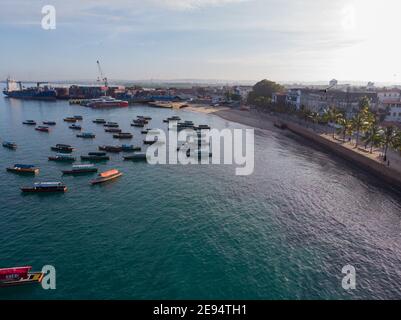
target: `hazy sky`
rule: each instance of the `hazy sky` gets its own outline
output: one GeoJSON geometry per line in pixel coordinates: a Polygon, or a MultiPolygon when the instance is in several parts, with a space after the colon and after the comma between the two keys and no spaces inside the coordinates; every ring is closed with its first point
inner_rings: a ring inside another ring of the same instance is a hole
{"type": "Polygon", "coordinates": [[[401,0],[161,0],[92,0],[70,1],[2,0],[0,15],[1,48],[0,53],[0,78],[5,79],[9,75],[22,80],[97,79],[96,59],[100,59],[105,72],[110,79],[205,79],[256,80],[267,78],[278,81],[312,81],[336,79],[370,81],[401,82],[401,41],[399,37],[401,0]],[[41,29],[42,7],[49,4],[56,8],[56,30],[45,30],[41,29]]]}

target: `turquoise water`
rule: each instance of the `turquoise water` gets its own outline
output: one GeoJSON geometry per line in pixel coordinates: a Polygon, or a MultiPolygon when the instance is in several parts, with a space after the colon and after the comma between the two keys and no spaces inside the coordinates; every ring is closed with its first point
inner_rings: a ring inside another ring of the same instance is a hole
{"type": "Polygon", "coordinates": [[[70,165],[47,162],[51,145],[58,143],[71,144],[78,148],[77,155],[96,150],[98,145],[118,143],[98,125],[92,124],[92,120],[100,117],[119,122],[122,127],[135,133],[134,142],[137,146],[141,141],[140,129],[129,127],[130,121],[138,115],[152,115],[151,127],[164,127],[162,119],[173,114],[196,123],[207,123],[217,128],[244,128],[214,116],[182,111],[155,109],[142,106],[110,110],[93,110],[63,102],[40,102],[11,100],[0,98],[0,138],[17,142],[19,149],[15,151],[0,148],[0,267],[31,265],[39,271],[43,265],[54,265],[57,271],[57,290],[45,291],[39,286],[0,289],[0,298],[67,299],[314,299],[401,298],[401,197],[396,191],[386,188],[376,179],[343,161],[310,145],[303,139],[277,131],[256,131],[255,173],[248,177],[235,176],[235,166],[152,166],[145,163],[122,162],[121,155],[113,155],[109,163],[99,165],[100,169],[117,168],[125,174],[120,180],[100,187],[91,187],[88,183],[92,176],[62,177],[60,171],[70,165]],[[64,181],[70,190],[61,195],[21,195],[19,187],[39,180],[64,181]],[[97,134],[96,140],[79,140],[62,119],[76,114],[84,116],[83,127],[97,134]],[[5,168],[15,163],[30,163],[40,166],[42,172],[35,178],[6,173],[5,168]],[[357,269],[357,289],[347,293],[341,286],[341,268],[350,263],[357,269]],[[58,121],[50,134],[36,132],[33,127],[21,125],[27,119],[58,121]]]}

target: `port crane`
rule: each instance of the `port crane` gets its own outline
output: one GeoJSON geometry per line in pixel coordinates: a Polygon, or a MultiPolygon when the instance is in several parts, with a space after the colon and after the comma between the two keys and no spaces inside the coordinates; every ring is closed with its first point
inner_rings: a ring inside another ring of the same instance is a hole
{"type": "Polygon", "coordinates": [[[98,77],[97,81],[99,82],[103,81],[104,82],[104,86],[105,86],[107,91],[108,87],[108,80],[106,76],[104,74],[100,64],[99,60],[97,60],[97,64],[100,76],[101,77],[98,77]]]}

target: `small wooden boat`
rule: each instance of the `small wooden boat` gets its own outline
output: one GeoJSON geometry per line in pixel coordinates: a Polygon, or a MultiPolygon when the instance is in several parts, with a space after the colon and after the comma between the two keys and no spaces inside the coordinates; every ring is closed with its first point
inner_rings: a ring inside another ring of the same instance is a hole
{"type": "Polygon", "coordinates": [[[146,125],[143,123],[132,123],[131,126],[134,127],[138,127],[142,128],[146,125]]]}
{"type": "Polygon", "coordinates": [[[34,185],[29,187],[21,187],[21,191],[25,193],[51,193],[60,192],[64,192],[68,191],[66,185],[60,182],[37,182],[39,183],[34,183],[34,185]]]}
{"type": "Polygon", "coordinates": [[[34,165],[16,164],[14,166],[6,169],[9,173],[10,172],[21,174],[38,174],[39,172],[39,168],[35,167],[34,165]]]}
{"type": "Polygon", "coordinates": [[[46,126],[39,126],[34,129],[41,132],[50,132],[50,128],[46,126]]]}
{"type": "Polygon", "coordinates": [[[91,182],[92,185],[104,183],[115,179],[122,176],[122,174],[119,170],[113,169],[99,174],[97,178],[91,182]]]}
{"type": "Polygon", "coordinates": [[[211,128],[210,126],[206,125],[199,125],[199,126],[194,129],[197,130],[210,130],[211,128]]]}
{"type": "Polygon", "coordinates": [[[143,119],[148,121],[153,119],[149,116],[137,116],[138,119],[143,119]]]}
{"type": "Polygon", "coordinates": [[[157,140],[153,140],[147,141],[149,140],[145,140],[142,142],[146,145],[152,145],[157,142],[157,140]]]}
{"type": "Polygon", "coordinates": [[[59,154],[59,155],[47,157],[49,161],[62,162],[75,162],[76,160],[76,158],[72,156],[63,154],[59,154]]]}
{"type": "Polygon", "coordinates": [[[32,120],[27,120],[23,122],[23,124],[28,125],[36,125],[36,121],[32,120]]]}
{"type": "Polygon", "coordinates": [[[6,141],[2,143],[2,146],[9,149],[13,150],[17,149],[17,145],[15,143],[11,142],[8,142],[6,141]]]}
{"type": "Polygon", "coordinates": [[[76,124],[71,124],[73,125],[69,126],[70,129],[75,130],[82,130],[82,127],[81,126],[76,124]]]}
{"type": "Polygon", "coordinates": [[[148,120],[147,120],[140,118],[141,119],[137,119],[133,120],[133,123],[138,124],[148,124],[148,120]]]}
{"type": "Polygon", "coordinates": [[[73,118],[79,121],[83,120],[83,117],[79,115],[74,115],[73,118]]]}
{"type": "Polygon", "coordinates": [[[82,134],[78,134],[75,136],[79,138],[90,139],[94,139],[96,137],[95,134],[91,133],[80,133],[82,134]]]}
{"type": "Polygon", "coordinates": [[[98,169],[92,164],[82,164],[78,165],[73,165],[71,170],[64,170],[61,172],[65,175],[84,174],[89,173],[93,173],[98,171],[98,169]]]}
{"type": "Polygon", "coordinates": [[[88,155],[91,156],[106,156],[106,152],[89,152],[88,155]]]}
{"type": "Polygon", "coordinates": [[[90,154],[81,156],[81,160],[84,161],[106,161],[110,160],[110,157],[106,155],[88,155],[90,154]]]}
{"type": "Polygon", "coordinates": [[[171,121],[179,121],[182,119],[178,116],[173,116],[168,118],[164,120],[163,121],[163,122],[167,123],[171,121]]]}
{"type": "Polygon", "coordinates": [[[136,147],[133,145],[127,145],[123,144],[121,147],[122,151],[125,152],[132,152],[141,151],[141,147],[136,147]]]}
{"type": "Polygon", "coordinates": [[[99,150],[108,152],[113,153],[118,153],[122,151],[122,147],[118,146],[98,146],[99,150]]]}
{"type": "Polygon", "coordinates": [[[122,131],[121,129],[115,128],[109,128],[105,129],[105,132],[110,133],[121,133],[122,131]]]}
{"type": "Polygon", "coordinates": [[[75,150],[72,146],[64,144],[57,144],[56,146],[52,147],[51,148],[52,151],[54,151],[62,153],[71,153],[75,150]]]}
{"type": "Polygon", "coordinates": [[[146,153],[135,153],[135,154],[128,156],[124,156],[124,160],[139,161],[145,161],[147,160],[146,153]]]}
{"type": "Polygon", "coordinates": [[[42,123],[45,125],[53,126],[57,124],[56,123],[55,121],[43,121],[42,123]]]}
{"type": "Polygon", "coordinates": [[[0,287],[13,286],[24,285],[29,284],[40,283],[45,275],[41,272],[31,272],[32,266],[27,266],[23,267],[4,268],[0,269],[0,287]]]}
{"type": "Polygon", "coordinates": [[[93,123],[98,124],[104,124],[107,122],[103,119],[96,119],[92,121],[93,123]]]}
{"type": "Polygon", "coordinates": [[[115,122],[108,122],[104,124],[104,127],[114,128],[118,128],[119,126],[119,124],[115,122]]]}
{"type": "Polygon", "coordinates": [[[113,138],[118,139],[132,139],[133,137],[134,136],[130,133],[116,133],[118,134],[114,134],[113,137],[113,138]]]}
{"type": "Polygon", "coordinates": [[[68,118],[64,118],[63,121],[73,123],[77,122],[77,119],[73,117],[66,117],[68,118]]]}

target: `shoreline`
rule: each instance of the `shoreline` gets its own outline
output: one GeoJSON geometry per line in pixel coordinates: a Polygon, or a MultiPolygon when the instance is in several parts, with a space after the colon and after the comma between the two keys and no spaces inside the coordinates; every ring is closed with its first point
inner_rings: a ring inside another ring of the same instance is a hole
{"type": "Polygon", "coordinates": [[[257,129],[268,130],[275,129],[274,123],[278,121],[285,126],[285,128],[291,132],[303,137],[321,147],[359,166],[383,181],[388,183],[397,187],[401,187],[401,171],[396,168],[387,166],[383,162],[379,160],[378,152],[371,154],[359,149],[352,148],[352,146],[331,137],[330,134],[319,134],[305,127],[288,120],[283,120],[273,115],[257,113],[253,111],[238,110],[227,108],[219,108],[191,107],[191,111],[213,114],[223,119],[243,125],[249,126],[257,129]],[[209,112],[208,109],[215,109],[209,112]]]}

